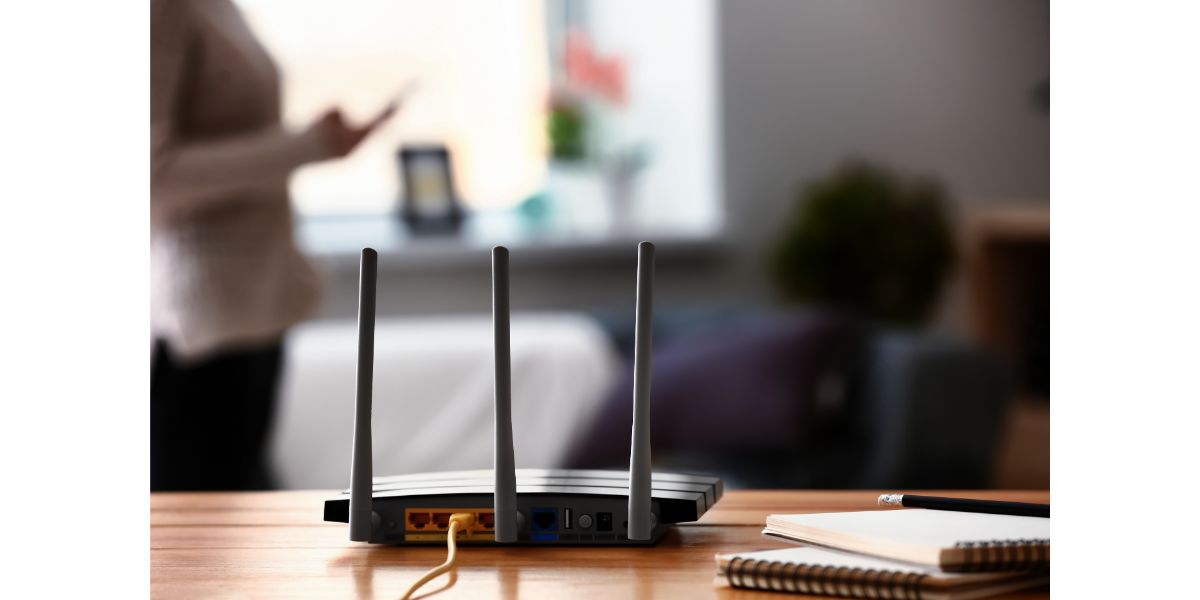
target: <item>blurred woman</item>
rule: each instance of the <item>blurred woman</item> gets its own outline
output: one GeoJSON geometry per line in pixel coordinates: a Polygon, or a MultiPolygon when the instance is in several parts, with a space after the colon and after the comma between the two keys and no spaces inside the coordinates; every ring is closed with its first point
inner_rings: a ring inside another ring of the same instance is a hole
{"type": "Polygon", "coordinates": [[[353,150],[381,119],[366,127],[349,126],[334,109],[302,131],[292,132],[281,126],[280,79],[275,66],[230,0],[151,0],[151,265],[152,271],[151,490],[260,489],[272,486],[264,452],[283,358],[282,339],[287,328],[310,315],[318,303],[319,281],[312,267],[295,246],[287,185],[290,172],[306,163],[344,156],[353,150]]]}

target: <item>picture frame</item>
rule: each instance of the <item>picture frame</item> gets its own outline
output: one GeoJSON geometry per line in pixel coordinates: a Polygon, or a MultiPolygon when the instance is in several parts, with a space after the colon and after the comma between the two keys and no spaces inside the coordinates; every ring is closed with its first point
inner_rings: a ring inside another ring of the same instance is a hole
{"type": "Polygon", "coordinates": [[[443,231],[457,231],[465,216],[454,182],[451,155],[447,147],[441,144],[403,145],[397,153],[403,187],[400,203],[400,216],[413,230],[434,232],[443,231]]]}

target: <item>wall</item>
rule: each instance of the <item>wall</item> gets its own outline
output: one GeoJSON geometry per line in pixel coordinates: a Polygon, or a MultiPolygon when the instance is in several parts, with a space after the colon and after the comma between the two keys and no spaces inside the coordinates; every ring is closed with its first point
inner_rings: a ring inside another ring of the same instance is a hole
{"type": "MultiPolygon", "coordinates": [[[[792,209],[791,201],[801,183],[824,172],[848,156],[859,156],[941,179],[965,212],[982,205],[1010,202],[1049,202],[1049,116],[1035,107],[1032,89],[1049,75],[1049,8],[1045,0],[906,0],[887,2],[861,0],[748,1],[722,3],[721,28],[726,203],[739,253],[743,285],[763,293],[762,259],[770,242],[774,224],[792,209]]],[[[961,326],[961,290],[953,285],[940,321],[952,327],[961,326]]]]}
{"type": "MultiPolygon", "coordinates": [[[[780,222],[792,209],[793,196],[803,182],[828,170],[847,156],[855,155],[940,178],[965,209],[1007,202],[1049,202],[1049,116],[1035,107],[1033,89],[1049,72],[1048,3],[1042,0],[907,0],[888,2],[861,0],[738,0],[718,4],[721,147],[729,247],[717,257],[684,259],[659,265],[659,299],[665,305],[699,301],[769,303],[773,294],[762,263],[780,222]]],[[[515,309],[566,309],[599,306],[633,307],[633,249],[628,263],[523,267],[514,262],[513,303],[515,309]]],[[[487,267],[444,271],[381,272],[380,309],[382,313],[488,311],[487,267]]],[[[322,315],[354,315],[354,273],[342,269],[322,315]]],[[[953,313],[942,321],[956,323],[953,313]]]]}

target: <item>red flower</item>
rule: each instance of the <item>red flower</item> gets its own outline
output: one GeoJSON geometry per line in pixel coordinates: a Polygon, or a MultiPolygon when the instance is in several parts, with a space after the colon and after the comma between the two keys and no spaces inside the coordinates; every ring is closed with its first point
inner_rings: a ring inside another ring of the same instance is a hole
{"type": "Polygon", "coordinates": [[[623,106],[626,102],[625,65],[621,57],[617,56],[606,57],[598,56],[593,49],[590,41],[584,32],[575,30],[568,32],[565,42],[565,68],[568,81],[574,86],[584,91],[592,92],[614,104],[623,106]]]}

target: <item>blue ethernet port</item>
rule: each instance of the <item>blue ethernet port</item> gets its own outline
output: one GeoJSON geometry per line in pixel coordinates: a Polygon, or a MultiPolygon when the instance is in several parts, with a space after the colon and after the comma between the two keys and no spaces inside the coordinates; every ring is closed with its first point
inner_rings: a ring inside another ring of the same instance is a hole
{"type": "Polygon", "coordinates": [[[531,522],[533,531],[557,531],[557,510],[553,508],[533,508],[531,522]]]}

